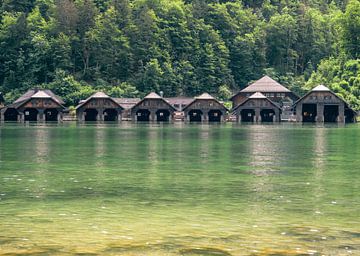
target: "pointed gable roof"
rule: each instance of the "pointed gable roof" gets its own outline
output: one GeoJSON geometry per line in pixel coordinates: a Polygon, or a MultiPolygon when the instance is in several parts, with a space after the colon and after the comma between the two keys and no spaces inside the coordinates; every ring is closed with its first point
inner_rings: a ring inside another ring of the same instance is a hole
{"type": "Polygon", "coordinates": [[[281,84],[270,77],[266,75],[260,79],[249,85],[245,88],[230,98],[230,100],[231,100],[239,94],[242,93],[256,93],[254,92],[268,93],[272,92],[279,93],[290,93],[291,91],[281,84]]]}
{"type": "Polygon", "coordinates": [[[257,92],[253,94],[248,98],[253,99],[263,99],[268,98],[260,92],[257,92]]]}
{"type": "Polygon", "coordinates": [[[327,87],[323,85],[319,85],[317,86],[311,90],[314,91],[318,91],[327,92],[325,91],[330,92],[332,91],[327,87]]]}
{"type": "Polygon", "coordinates": [[[165,102],[169,107],[175,111],[176,111],[176,108],[173,106],[166,100],[162,97],[156,93],[154,92],[152,92],[150,93],[143,98],[143,99],[138,102],[133,106],[130,108],[132,109],[139,105],[146,100],[153,100],[151,99],[157,100],[161,100],[165,102]]]}
{"type": "Polygon", "coordinates": [[[91,99],[108,99],[112,101],[121,108],[123,109],[123,107],[115,100],[114,99],[103,92],[97,92],[93,94],[85,100],[81,101],[80,102],[76,108],[77,109],[81,108],[83,106],[88,103],[91,99]]]}
{"type": "Polygon", "coordinates": [[[61,106],[62,108],[64,104],[65,104],[63,100],[58,96],[54,94],[51,90],[46,89],[42,90],[36,89],[30,89],[20,97],[16,100],[15,100],[13,104],[12,104],[7,107],[17,108],[21,107],[24,104],[30,100],[35,98],[38,99],[51,99],[61,106]]]}
{"type": "Polygon", "coordinates": [[[241,92],[289,92],[291,91],[270,77],[266,75],[260,79],[251,84],[242,90],[241,92]]]}
{"type": "Polygon", "coordinates": [[[44,91],[40,91],[36,92],[33,96],[32,94],[31,98],[51,98],[51,96],[44,91]]]}
{"type": "Polygon", "coordinates": [[[232,112],[237,110],[239,107],[243,105],[250,100],[263,99],[264,99],[268,101],[274,106],[279,109],[281,109],[279,105],[272,101],[267,97],[260,92],[255,92],[255,93],[251,95],[251,96],[247,98],[235,107],[232,110],[232,112]]]}
{"type": "Polygon", "coordinates": [[[185,110],[197,101],[200,100],[212,100],[219,104],[220,105],[227,111],[229,110],[223,105],[225,104],[223,104],[214,97],[211,95],[207,93],[204,93],[199,96],[195,97],[193,101],[188,104],[183,110],[185,110]]]}
{"type": "Polygon", "coordinates": [[[156,93],[154,92],[152,92],[150,93],[143,98],[145,99],[162,99],[162,97],[156,93]]]}
{"type": "Polygon", "coordinates": [[[110,96],[109,96],[103,92],[98,92],[94,93],[91,97],[90,95],[90,98],[110,98],[110,96]]]}
{"type": "Polygon", "coordinates": [[[195,97],[195,99],[211,100],[215,100],[215,98],[209,94],[208,93],[204,93],[199,96],[195,97]]]}

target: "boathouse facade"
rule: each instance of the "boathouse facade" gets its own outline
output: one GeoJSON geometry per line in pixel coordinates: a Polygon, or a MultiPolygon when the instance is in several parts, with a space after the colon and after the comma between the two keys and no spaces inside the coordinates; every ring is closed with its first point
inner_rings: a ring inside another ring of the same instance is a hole
{"type": "Polygon", "coordinates": [[[280,103],[278,104],[288,101],[294,102],[300,98],[292,92],[287,88],[268,76],[265,76],[260,79],[249,85],[245,88],[230,98],[232,102],[234,107],[238,106],[240,104],[252,95],[257,92],[261,93],[273,102],[280,103]]]}
{"type": "Polygon", "coordinates": [[[196,98],[191,102],[183,109],[185,118],[186,121],[191,122],[221,122],[225,120],[225,117],[228,110],[224,105],[208,93],[204,93],[196,98]]]}
{"type": "Polygon", "coordinates": [[[171,121],[176,110],[171,104],[162,97],[156,93],[152,92],[146,96],[140,101],[132,107],[131,112],[131,116],[133,121],[142,122],[151,122],[155,121],[162,122],[167,122],[171,121]]]}
{"type": "Polygon", "coordinates": [[[319,85],[313,89],[300,99],[296,102],[294,106],[296,115],[296,122],[329,122],[348,123],[356,121],[356,114],[343,99],[338,96],[328,88],[323,85],[319,85]]]}
{"type": "Polygon", "coordinates": [[[16,121],[20,122],[27,121],[37,121],[41,122],[46,121],[54,121],[54,122],[62,120],[64,109],[65,111],[64,103],[61,98],[56,95],[50,90],[45,90],[33,89],[29,90],[19,98],[13,103],[1,109],[1,120],[6,121],[16,121]]]}
{"type": "Polygon", "coordinates": [[[118,121],[122,121],[122,115],[123,107],[116,101],[112,98],[106,94],[102,92],[97,92],[85,100],[81,102],[76,108],[76,113],[78,121],[113,121],[111,122],[118,121]]]}
{"type": "Polygon", "coordinates": [[[235,113],[237,122],[279,122],[280,120],[281,109],[278,104],[272,101],[260,92],[256,92],[246,99],[236,107],[233,109],[233,113],[235,113]]]}

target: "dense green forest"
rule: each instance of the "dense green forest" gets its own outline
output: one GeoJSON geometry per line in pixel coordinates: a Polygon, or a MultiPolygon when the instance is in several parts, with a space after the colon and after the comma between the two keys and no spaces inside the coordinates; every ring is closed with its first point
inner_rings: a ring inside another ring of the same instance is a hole
{"type": "Polygon", "coordinates": [[[206,91],[224,99],[266,73],[300,95],[321,82],[344,97],[355,109],[360,109],[360,0],[354,0],[74,0],[0,0],[0,89],[9,103],[29,88],[38,87],[49,88],[64,98],[68,105],[74,105],[97,90],[102,90],[113,96],[120,97],[142,96],[151,91],[163,91],[166,96],[184,95],[193,96],[206,91]]]}

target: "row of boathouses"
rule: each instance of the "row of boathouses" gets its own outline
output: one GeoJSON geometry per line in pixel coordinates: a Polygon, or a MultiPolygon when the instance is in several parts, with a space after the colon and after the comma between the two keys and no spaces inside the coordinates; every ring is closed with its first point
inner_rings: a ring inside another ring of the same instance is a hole
{"type": "MultiPolygon", "coordinates": [[[[302,122],[336,122],[340,123],[356,121],[356,112],[352,110],[346,102],[328,88],[322,85],[316,87],[301,98],[279,83],[268,76],[265,76],[237,93],[231,99],[233,106],[232,110],[227,109],[223,103],[207,93],[194,98],[183,97],[165,98],[153,92],[142,98],[113,98],[102,92],[98,92],[86,99],[82,100],[76,108],[76,119],[81,122],[90,121],[118,122],[124,120],[129,120],[141,122],[168,122],[174,120],[183,120],[189,122],[222,122],[227,120],[241,122],[279,122],[283,120],[302,122]]],[[[34,89],[28,91],[13,103],[7,106],[2,106],[0,99],[1,121],[16,121],[20,122],[29,121],[61,121],[69,113],[61,98],[49,90],[42,90],[34,89]]]]}

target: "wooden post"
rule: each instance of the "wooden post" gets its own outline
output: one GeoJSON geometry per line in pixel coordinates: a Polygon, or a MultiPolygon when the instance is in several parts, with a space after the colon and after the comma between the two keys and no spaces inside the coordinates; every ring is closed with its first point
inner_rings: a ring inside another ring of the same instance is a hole
{"type": "Polygon", "coordinates": [[[260,108],[256,108],[255,111],[255,113],[254,122],[258,122],[261,123],[261,121],[260,108]]]}
{"type": "Polygon", "coordinates": [[[302,111],[302,107],[303,107],[302,103],[298,103],[296,106],[296,121],[299,122],[303,122],[302,111]]]}
{"type": "Polygon", "coordinates": [[[338,118],[337,122],[340,123],[345,123],[345,107],[343,102],[339,105],[338,109],[339,113],[337,120],[338,118]]]}
{"type": "Polygon", "coordinates": [[[44,109],[37,109],[38,112],[37,119],[38,122],[45,122],[44,109]]]}
{"type": "Polygon", "coordinates": [[[317,106],[317,111],[316,122],[324,122],[324,104],[322,103],[318,103],[317,106]]]}

